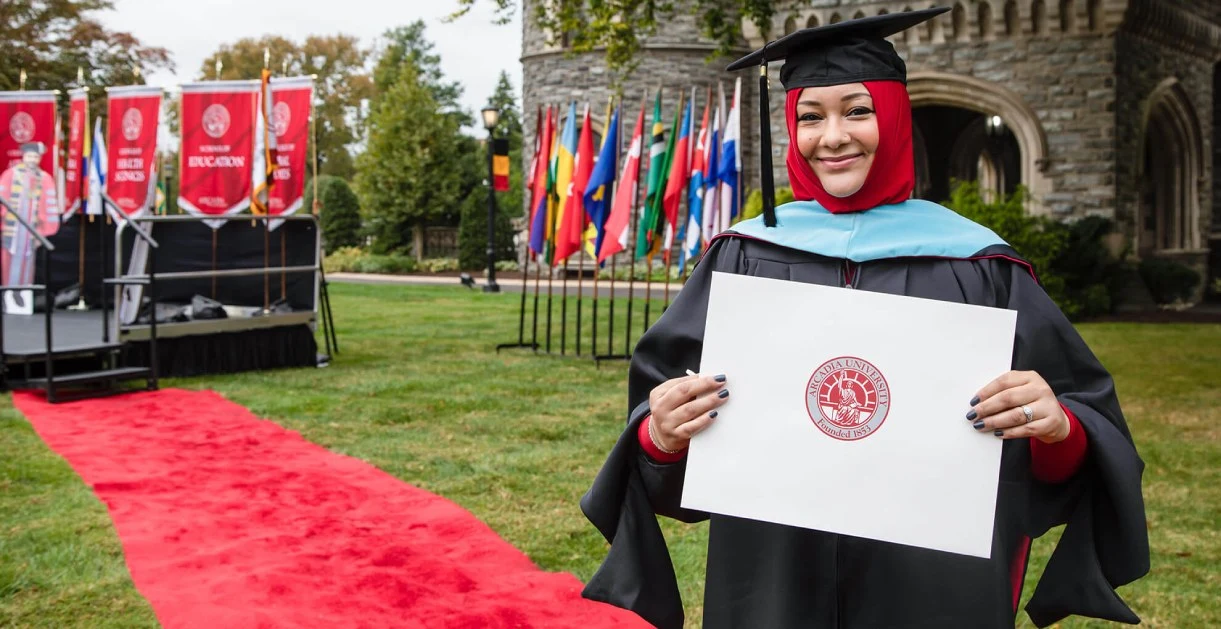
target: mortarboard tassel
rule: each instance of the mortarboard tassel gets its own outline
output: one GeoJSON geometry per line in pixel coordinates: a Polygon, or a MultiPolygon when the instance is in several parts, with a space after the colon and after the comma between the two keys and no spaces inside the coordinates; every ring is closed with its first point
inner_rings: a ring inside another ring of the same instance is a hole
{"type": "Polygon", "coordinates": [[[770,131],[769,83],[767,71],[766,50],[766,45],[764,51],[764,60],[760,67],[759,89],[760,93],[760,104],[761,156],[762,215],[766,227],[775,227],[777,223],[775,213],[775,200],[770,131]]]}

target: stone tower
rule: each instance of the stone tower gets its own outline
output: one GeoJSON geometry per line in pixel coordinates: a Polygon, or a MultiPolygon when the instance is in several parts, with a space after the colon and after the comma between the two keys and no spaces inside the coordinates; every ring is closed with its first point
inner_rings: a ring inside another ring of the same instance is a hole
{"type": "MultiPolygon", "coordinates": [[[[1176,260],[1200,270],[1207,286],[1221,273],[1221,175],[1221,113],[1221,3],[1216,0],[943,0],[933,4],[952,7],[952,12],[891,38],[907,65],[911,96],[918,197],[942,202],[948,195],[950,179],[978,180],[987,191],[1010,192],[1020,184],[1030,191],[1029,212],[1069,219],[1095,214],[1113,219],[1121,231],[1114,245],[1140,258],[1157,257],[1176,260]]],[[[704,86],[721,79],[730,89],[734,78],[721,71],[728,60],[706,61],[714,45],[701,36],[693,15],[683,13],[646,42],[639,69],[623,83],[632,115],[645,91],[667,87],[665,121],[672,120],[676,87],[704,86]]],[[[599,52],[568,58],[560,47],[548,47],[528,18],[523,21],[524,107],[528,113],[538,104],[576,99],[592,101],[600,117],[612,81],[599,52]]],[[[781,10],[765,33],[746,23],[743,53],[794,30],[854,18],[931,6],[906,0],[809,0],[781,10]]],[[[758,188],[758,135],[755,74],[743,72],[743,188],[758,188]]],[[[787,147],[778,64],[773,65],[770,97],[774,172],[778,186],[788,183],[783,157],[787,147]]],[[[527,144],[532,140],[533,122],[528,115],[527,144]]],[[[527,15],[535,0],[525,0],[527,15]]]]}

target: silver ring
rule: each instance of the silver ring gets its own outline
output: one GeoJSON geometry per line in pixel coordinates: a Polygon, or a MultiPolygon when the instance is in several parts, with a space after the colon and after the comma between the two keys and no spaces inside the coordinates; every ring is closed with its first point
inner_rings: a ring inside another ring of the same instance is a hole
{"type": "Polygon", "coordinates": [[[1019,408],[1025,417],[1025,423],[1027,424],[1031,422],[1033,418],[1033,412],[1031,408],[1027,405],[1023,405],[1019,408]]]}

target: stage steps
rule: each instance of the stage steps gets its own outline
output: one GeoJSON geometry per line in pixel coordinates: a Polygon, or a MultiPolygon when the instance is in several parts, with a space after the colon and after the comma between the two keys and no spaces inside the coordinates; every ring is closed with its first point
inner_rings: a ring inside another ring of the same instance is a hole
{"type": "Polygon", "coordinates": [[[120,393],[136,390],[157,390],[157,380],[149,366],[127,364],[127,343],[102,340],[102,315],[96,311],[86,312],[57,311],[53,318],[55,332],[51,352],[46,351],[43,316],[3,315],[6,342],[1,350],[3,363],[0,367],[0,389],[35,389],[45,391],[49,401],[55,402],[120,393]],[[134,387],[124,384],[140,380],[143,386],[134,387]]]}

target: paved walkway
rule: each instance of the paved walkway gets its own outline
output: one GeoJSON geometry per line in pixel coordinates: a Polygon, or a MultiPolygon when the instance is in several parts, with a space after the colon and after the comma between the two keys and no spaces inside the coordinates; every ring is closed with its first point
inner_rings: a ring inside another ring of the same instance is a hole
{"type": "MultiPolygon", "coordinates": [[[[460,280],[457,276],[441,275],[398,275],[355,273],[331,273],[326,276],[329,281],[345,283],[371,284],[462,286],[460,280]]],[[[503,292],[521,292],[523,281],[518,277],[498,277],[497,282],[503,292]]],[[[629,284],[624,280],[615,281],[615,296],[620,297],[627,297],[629,293],[629,284]]],[[[665,284],[653,283],[650,288],[652,297],[656,299],[665,299],[665,284]]],[[[645,295],[646,282],[638,281],[633,283],[631,288],[635,297],[639,298],[645,295]]],[[[598,296],[605,297],[608,293],[610,285],[609,280],[598,280],[598,296]]],[[[583,282],[583,294],[588,297],[593,297],[593,280],[587,277],[583,282]]],[[[576,296],[578,284],[576,279],[568,279],[567,288],[569,296],[576,296]]],[[[552,295],[560,295],[563,290],[563,282],[557,279],[552,281],[552,295]]],[[[669,291],[671,300],[676,296],[682,284],[675,280],[670,285],[669,291]]],[[[471,274],[477,283],[476,290],[481,290],[486,276],[471,274]]],[[[542,278],[540,292],[545,295],[547,291],[547,278],[542,278]]],[[[534,277],[528,279],[528,291],[534,291],[534,277]]]]}

